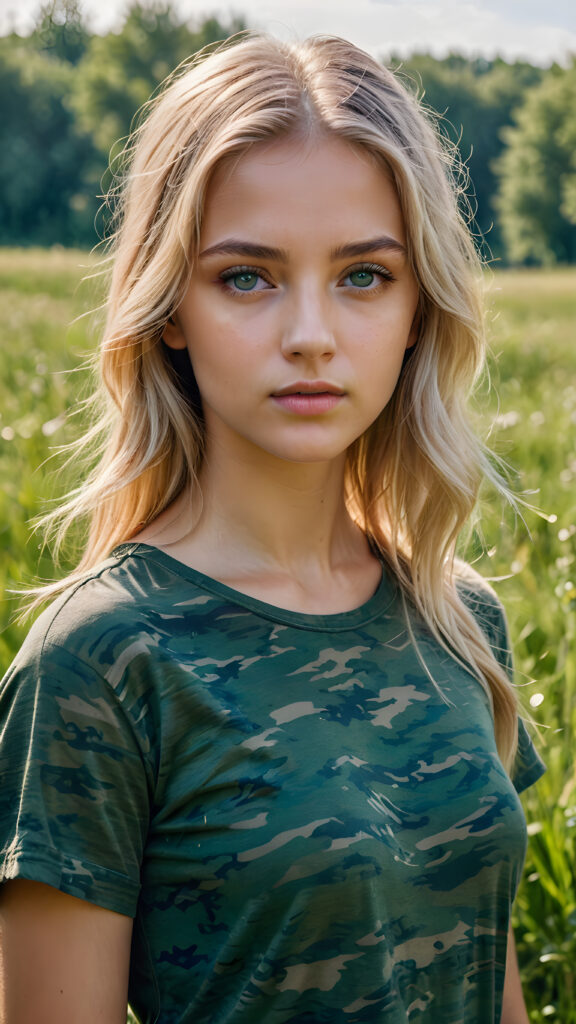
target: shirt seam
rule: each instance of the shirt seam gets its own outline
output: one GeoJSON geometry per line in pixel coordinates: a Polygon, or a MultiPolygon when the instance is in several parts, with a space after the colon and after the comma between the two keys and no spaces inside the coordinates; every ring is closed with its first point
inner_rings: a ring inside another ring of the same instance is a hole
{"type": "MultiPolygon", "coordinates": [[[[277,624],[287,625],[293,628],[320,633],[328,632],[340,633],[358,629],[369,624],[388,613],[395,600],[396,595],[391,595],[389,600],[361,618],[354,618],[348,623],[339,622],[330,625],[331,613],[312,616],[319,621],[312,623],[298,621],[298,616],[305,616],[309,613],[300,613],[270,605],[230,588],[225,584],[220,584],[215,579],[213,587],[196,579],[192,579],[184,572],[180,573],[176,567],[166,564],[162,558],[157,558],[153,549],[147,547],[145,551],[139,549],[143,545],[135,545],[120,554],[123,562],[127,557],[140,558],[143,562],[150,561],[175,576],[184,579],[201,590],[245,610],[258,617],[277,624]],[[221,592],[220,587],[226,588],[227,593],[221,592]]],[[[348,615],[352,617],[357,616],[361,610],[361,606],[348,612],[334,613],[337,618],[348,615]]],[[[376,598],[375,594],[365,604],[376,598]]]]}
{"type": "MultiPolygon", "coordinates": [[[[132,714],[126,706],[116,689],[105,676],[95,668],[93,664],[87,661],[75,652],[66,648],[60,643],[53,640],[49,641],[49,651],[46,650],[48,636],[45,635],[39,657],[41,659],[44,654],[48,657],[50,651],[57,651],[65,653],[67,657],[72,659],[98,678],[117,703],[129,724],[138,755],[147,775],[149,770],[153,785],[150,795],[150,804],[153,804],[153,795],[157,789],[159,772],[157,772],[153,762],[149,760],[142,748],[136,723],[132,714]]],[[[46,675],[46,669],[40,665],[39,675],[46,675]]]]}
{"type": "MultiPolygon", "coordinates": [[[[122,564],[131,553],[127,551],[116,558],[109,558],[96,569],[89,572],[85,577],[73,584],[65,594],[60,602],[56,601],[52,607],[52,616],[45,628],[39,653],[40,658],[49,642],[56,647],[61,647],[56,643],[49,640],[49,635],[61,613],[69,604],[71,600],[78,592],[82,588],[90,583],[99,579],[111,569],[122,564]]],[[[78,657],[78,660],[92,668],[89,664],[78,657]]]]}
{"type": "MultiPolygon", "coordinates": [[[[18,844],[16,850],[3,850],[0,878],[4,882],[27,877],[26,871],[32,871],[34,867],[44,868],[56,882],[57,878],[60,884],[56,886],[59,890],[71,895],[77,895],[69,891],[73,888],[80,889],[81,885],[75,886],[69,884],[62,886],[62,876],[66,871],[73,877],[74,873],[72,865],[74,861],[87,870],[92,870],[100,876],[100,881],[105,880],[113,887],[115,881],[124,885],[124,892],[115,892],[124,906],[130,905],[132,909],[129,916],[135,916],[142,883],[129,876],[81,857],[73,857],[52,846],[38,846],[33,840],[18,844]],[[125,890],[128,886],[131,891],[129,895],[125,890]],[[10,870],[13,863],[16,872],[10,870]]],[[[92,884],[95,891],[98,887],[98,877],[92,884]]],[[[112,901],[106,901],[107,906],[112,901]]],[[[127,911],[117,911],[123,914],[127,911]]]]}

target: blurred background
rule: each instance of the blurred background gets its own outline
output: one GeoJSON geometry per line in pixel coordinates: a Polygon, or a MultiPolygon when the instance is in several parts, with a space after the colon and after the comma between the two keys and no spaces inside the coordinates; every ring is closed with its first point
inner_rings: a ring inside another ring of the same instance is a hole
{"type": "Polygon", "coordinates": [[[393,67],[397,67],[426,104],[441,115],[446,136],[456,143],[469,169],[477,225],[493,257],[508,264],[547,265],[576,262],[576,10],[572,2],[541,4],[512,1],[472,3],[429,2],[385,4],[375,0],[295,2],[285,11],[280,0],[245,0],[235,13],[194,14],[195,2],[123,5],[114,0],[53,0],[37,8],[35,0],[0,0],[0,245],[93,246],[106,227],[98,217],[99,196],[108,184],[106,170],[111,149],[128,133],[133,116],[171,69],[202,46],[246,27],[261,27],[288,38],[318,31],[344,35],[393,67]]]}
{"type": "Polygon", "coordinates": [[[440,117],[445,137],[457,147],[470,175],[467,190],[477,243],[485,261],[490,370],[475,393],[473,415],[497,456],[507,462],[520,505],[516,514],[488,491],[481,498],[478,519],[461,550],[493,582],[506,607],[514,643],[517,682],[523,707],[535,723],[548,774],[524,799],[531,843],[514,914],[520,960],[531,1021],[576,1024],[576,167],[576,8],[573,1],[538,3],[533,0],[429,0],[387,3],[371,0],[239,0],[232,11],[186,0],[122,4],[114,0],[0,0],[0,477],[0,669],[5,670],[28,628],[17,620],[18,589],[62,574],[75,563],[74,544],[62,552],[60,564],[30,524],[82,476],[77,460],[65,467],[66,446],[91,425],[81,403],[92,387],[89,364],[98,339],[103,288],[94,247],[106,236],[107,214],[101,199],[112,181],[111,172],[137,110],[170,71],[199,48],[244,28],[262,28],[288,39],[319,32],[346,36],[401,73],[408,86],[440,117]]]}

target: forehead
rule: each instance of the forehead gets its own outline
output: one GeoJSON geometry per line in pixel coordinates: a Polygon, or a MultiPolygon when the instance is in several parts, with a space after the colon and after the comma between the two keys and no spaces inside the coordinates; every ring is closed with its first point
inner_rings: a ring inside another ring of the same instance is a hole
{"type": "Polygon", "coordinates": [[[292,138],[257,144],[240,156],[226,158],[215,171],[207,191],[202,228],[203,241],[211,245],[218,233],[245,229],[253,236],[263,231],[289,235],[303,229],[331,231],[341,243],[343,234],[352,233],[352,237],[368,236],[386,232],[406,244],[405,229],[397,192],[390,173],[373,155],[338,138],[328,136],[312,139],[292,138]]]}

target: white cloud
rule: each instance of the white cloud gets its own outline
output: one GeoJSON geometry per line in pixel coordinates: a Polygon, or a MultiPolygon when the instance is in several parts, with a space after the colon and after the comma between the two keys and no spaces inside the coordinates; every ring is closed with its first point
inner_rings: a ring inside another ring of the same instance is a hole
{"type": "Polygon", "coordinates": [[[372,0],[372,7],[377,13],[377,24],[373,25],[372,39],[380,38],[380,25],[386,22],[388,36],[392,37],[392,48],[398,46],[403,52],[411,49],[428,50],[440,54],[452,49],[471,54],[502,55],[509,58],[524,57],[544,63],[556,58],[563,58],[571,50],[576,53],[576,28],[573,32],[563,26],[542,20],[537,24],[522,17],[504,13],[501,7],[492,10],[485,4],[455,2],[419,2],[383,3],[378,0],[372,0]]]}
{"type": "Polygon", "coordinates": [[[431,0],[416,3],[406,0],[387,3],[380,0],[354,0],[353,4],[335,2],[331,0],[291,0],[289,7],[274,0],[244,0],[243,7],[251,23],[285,37],[323,32],[341,35],[378,55],[396,51],[402,53],[423,49],[441,56],[450,50],[471,54],[501,55],[509,59],[521,57],[545,64],[555,59],[562,60],[570,50],[576,54],[576,31],[565,27],[561,22],[545,21],[542,15],[538,23],[510,10],[507,14],[484,3],[431,0]]]}
{"type": "MultiPolygon", "coordinates": [[[[231,0],[212,4],[210,0],[175,0],[181,14],[196,17],[205,12],[215,12],[225,21],[232,10],[244,15],[251,26],[262,28],[284,38],[304,37],[316,33],[339,34],[378,55],[384,55],[393,50],[405,54],[417,49],[443,55],[449,50],[491,56],[498,53],[510,60],[519,56],[543,64],[563,59],[569,51],[576,54],[576,7],[573,0],[552,0],[543,5],[535,0],[478,0],[471,2],[452,0],[396,0],[390,3],[378,0],[231,0]]],[[[0,0],[0,31],[7,31],[11,21],[22,30],[31,26],[32,16],[38,9],[40,0],[0,0]]],[[[94,29],[104,31],[113,23],[120,20],[128,4],[123,0],[84,0],[84,8],[90,16],[94,29]]]]}

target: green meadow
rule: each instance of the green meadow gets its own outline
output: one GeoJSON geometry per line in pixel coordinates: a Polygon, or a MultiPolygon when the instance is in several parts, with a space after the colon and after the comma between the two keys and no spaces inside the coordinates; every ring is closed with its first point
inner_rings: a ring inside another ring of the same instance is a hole
{"type": "MultiPolygon", "coordinates": [[[[517,504],[515,509],[487,490],[466,553],[492,579],[508,613],[522,703],[538,727],[539,743],[549,772],[524,798],[530,841],[525,873],[516,904],[515,919],[519,956],[531,1021],[576,1024],[576,654],[576,270],[492,271],[486,279],[491,347],[490,377],[481,382],[475,400],[476,416],[498,458],[507,464],[517,504]]],[[[62,448],[88,425],[70,412],[88,392],[87,362],[98,334],[93,319],[80,316],[98,304],[98,281],[81,281],[95,270],[91,256],[75,251],[0,250],[0,282],[4,312],[1,324],[0,427],[0,587],[1,591],[0,666],[4,669],[20,644],[26,628],[14,620],[17,603],[11,592],[38,580],[54,578],[59,572],[29,522],[74,480],[70,469],[62,473],[62,448]]]]}

